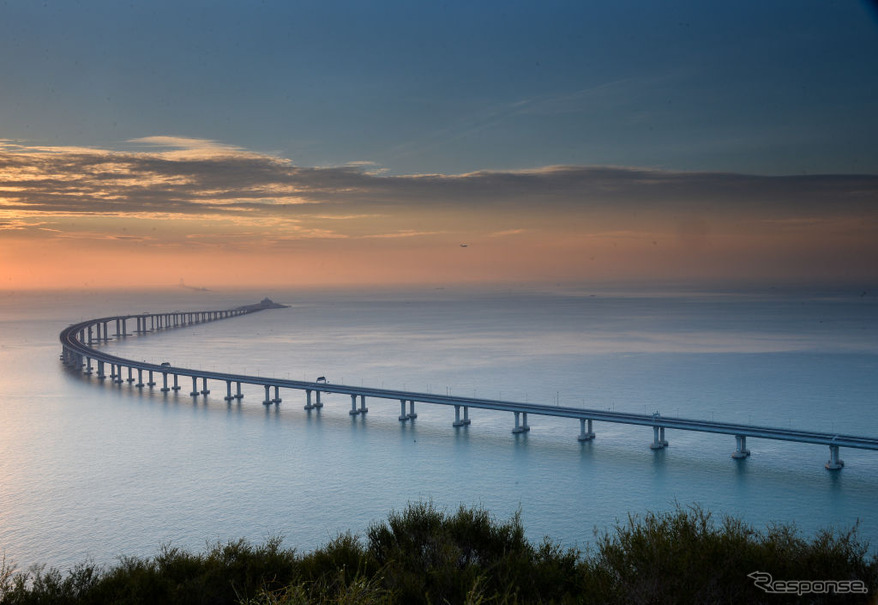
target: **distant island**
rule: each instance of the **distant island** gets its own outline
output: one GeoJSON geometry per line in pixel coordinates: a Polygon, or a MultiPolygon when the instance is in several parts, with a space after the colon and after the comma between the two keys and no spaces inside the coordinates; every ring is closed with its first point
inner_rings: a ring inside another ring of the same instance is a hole
{"type": "Polygon", "coordinates": [[[179,283],[179,287],[189,289],[195,291],[206,292],[210,291],[207,287],[202,287],[192,286],[185,284],[183,278],[181,278],[179,283]]]}
{"type": "Polygon", "coordinates": [[[266,297],[258,303],[249,305],[240,306],[239,309],[253,311],[268,309],[288,308],[289,306],[274,302],[268,297],[266,297]]]}

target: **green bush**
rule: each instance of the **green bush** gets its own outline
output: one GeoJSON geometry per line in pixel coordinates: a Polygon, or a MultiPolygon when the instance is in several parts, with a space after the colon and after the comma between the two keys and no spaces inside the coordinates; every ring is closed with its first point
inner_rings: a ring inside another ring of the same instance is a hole
{"type": "MultiPolygon", "coordinates": [[[[766,603],[801,602],[802,596],[768,594],[758,588],[747,574],[758,571],[768,572],[776,580],[863,580],[873,593],[878,587],[878,560],[867,558],[868,546],[857,539],[856,528],[844,533],[822,532],[811,542],[801,538],[793,525],[775,525],[762,534],[738,519],[726,517],[719,525],[713,522],[712,515],[698,507],[678,508],[672,513],[648,514],[642,518],[630,516],[627,522],[598,537],[596,555],[585,563],[607,602],[628,603],[766,603]]],[[[835,596],[808,595],[808,603],[842,602],[835,596]]],[[[858,602],[854,595],[846,595],[844,602],[858,602]]],[[[867,596],[858,600],[866,603],[867,596]]]]}
{"type": "Polygon", "coordinates": [[[430,504],[411,504],[403,513],[392,513],[386,523],[372,525],[368,531],[368,552],[376,563],[385,569],[386,584],[402,602],[424,601],[435,603],[463,603],[468,595],[486,593],[507,598],[537,598],[532,574],[537,553],[525,538],[519,515],[504,523],[495,522],[486,510],[461,508],[453,515],[445,515],[430,504]]]}
{"type": "Polygon", "coordinates": [[[243,540],[213,546],[200,554],[165,546],[155,558],[124,558],[108,569],[86,562],[66,573],[38,566],[22,573],[4,559],[0,563],[0,605],[141,603],[232,604],[251,605],[415,603],[622,603],[865,603],[878,591],[878,557],[870,556],[855,527],[847,531],[821,531],[812,539],[804,539],[793,525],[774,525],[761,532],[737,519],[728,517],[716,522],[711,514],[697,507],[680,508],[668,513],[633,516],[600,534],[586,552],[565,548],[547,538],[536,547],[526,540],[519,513],[507,521],[496,521],[485,509],[460,507],[453,515],[437,509],[432,503],[415,503],[368,528],[365,539],[346,532],[315,551],[300,556],[275,538],[258,547],[243,540]],[[775,580],[854,580],[866,583],[869,595],[768,595],[747,575],[757,571],[771,574],[775,580]]]}

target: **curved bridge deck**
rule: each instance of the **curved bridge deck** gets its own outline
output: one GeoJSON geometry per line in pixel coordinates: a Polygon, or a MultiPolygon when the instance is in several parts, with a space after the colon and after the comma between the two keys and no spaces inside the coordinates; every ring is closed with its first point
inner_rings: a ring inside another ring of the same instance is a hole
{"type": "Polygon", "coordinates": [[[878,450],[878,438],[691,419],[662,417],[657,413],[651,415],[435,394],[284,379],[217,372],[136,361],[109,354],[96,348],[99,344],[133,335],[128,333],[129,322],[134,324],[134,335],[144,335],[154,332],[240,316],[268,309],[284,307],[266,299],[258,304],[217,311],[198,311],[116,316],[92,319],[72,325],[61,332],[62,362],[87,374],[96,373],[99,380],[109,379],[116,383],[127,382],[137,388],[154,388],[161,377],[161,392],[180,391],[180,377],[192,378],[192,397],[209,394],[208,380],[225,382],[227,401],[242,399],[242,384],[264,386],[265,392],[264,405],[281,404],[280,389],[305,391],[305,410],[322,408],[321,393],[337,393],[351,395],[350,415],[367,414],[366,397],[400,402],[399,422],[416,419],[415,403],[454,406],[454,427],[470,425],[469,410],[473,408],[511,412],[514,416],[513,434],[529,431],[528,414],[574,418],[580,421],[579,441],[589,441],[595,438],[594,421],[653,427],[652,449],[662,449],[668,446],[665,429],[672,429],[733,435],[737,443],[732,458],[745,458],[750,455],[746,442],[748,437],[820,444],[830,447],[830,457],[825,466],[829,470],[839,470],[845,465],[839,457],[839,447],[878,450]],[[116,331],[110,335],[111,325],[116,331]]]}

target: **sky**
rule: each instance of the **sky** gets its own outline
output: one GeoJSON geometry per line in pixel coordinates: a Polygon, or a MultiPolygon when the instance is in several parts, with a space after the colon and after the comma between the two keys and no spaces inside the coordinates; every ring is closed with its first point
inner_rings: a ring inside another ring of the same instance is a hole
{"type": "Polygon", "coordinates": [[[83,288],[187,285],[204,287],[632,281],[703,282],[846,282],[872,288],[878,280],[878,12],[874,2],[849,0],[757,1],[710,3],[682,0],[418,2],[406,1],[63,1],[0,0],[0,289],[83,288]]]}

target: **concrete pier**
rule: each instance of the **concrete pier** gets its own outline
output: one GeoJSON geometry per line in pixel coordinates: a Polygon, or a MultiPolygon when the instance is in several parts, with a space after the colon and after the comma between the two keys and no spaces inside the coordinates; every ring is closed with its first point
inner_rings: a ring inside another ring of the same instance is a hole
{"type": "Polygon", "coordinates": [[[581,442],[591,441],[595,439],[595,434],[593,431],[593,421],[590,419],[580,418],[580,434],[577,439],[581,442]],[[586,428],[586,422],[587,424],[587,431],[586,428]]]}
{"type": "Polygon", "coordinates": [[[454,405],[455,415],[455,419],[452,426],[457,427],[468,426],[471,422],[468,416],[469,406],[454,405]],[[461,418],[460,412],[462,407],[463,411],[463,418],[461,418]]]}
{"type": "Polygon", "coordinates": [[[839,459],[839,446],[834,444],[829,446],[830,452],[830,457],[824,467],[828,470],[841,470],[844,466],[844,462],[839,459]]]}
{"type": "Polygon", "coordinates": [[[735,459],[742,459],[746,458],[750,456],[750,450],[746,446],[746,435],[735,435],[736,441],[736,450],[732,453],[731,457],[735,459]]]}
{"type": "Polygon", "coordinates": [[[654,436],[654,440],[650,445],[650,449],[656,450],[665,448],[669,445],[665,438],[665,428],[661,426],[653,426],[654,436]]]}
{"type": "Polygon", "coordinates": [[[527,423],[527,412],[522,412],[514,411],[515,425],[512,431],[513,434],[517,434],[524,433],[530,431],[530,428],[527,423]],[[521,424],[519,421],[519,415],[521,415],[521,424]]]}

